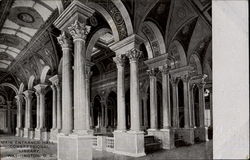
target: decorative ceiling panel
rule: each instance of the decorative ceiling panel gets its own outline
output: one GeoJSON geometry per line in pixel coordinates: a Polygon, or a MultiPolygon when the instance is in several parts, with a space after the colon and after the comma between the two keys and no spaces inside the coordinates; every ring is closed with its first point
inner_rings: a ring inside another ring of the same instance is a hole
{"type": "MultiPolygon", "coordinates": [[[[36,33],[47,20],[51,15],[53,11],[57,8],[57,4],[59,0],[52,0],[54,1],[48,0],[44,1],[34,0],[14,0],[11,7],[7,10],[8,14],[2,21],[4,22],[0,29],[0,68],[7,69],[9,65],[13,62],[18,55],[32,39],[36,33]]],[[[1,11],[4,8],[0,8],[1,11]]]]}

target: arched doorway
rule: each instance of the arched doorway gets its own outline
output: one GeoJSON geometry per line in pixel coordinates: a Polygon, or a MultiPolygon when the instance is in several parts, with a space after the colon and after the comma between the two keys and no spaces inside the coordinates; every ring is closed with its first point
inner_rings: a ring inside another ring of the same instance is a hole
{"type": "Polygon", "coordinates": [[[109,95],[108,96],[106,103],[107,103],[107,114],[106,112],[108,120],[107,123],[107,132],[112,132],[115,128],[116,130],[117,124],[117,96],[115,92],[111,91],[109,95]]]}
{"type": "Polygon", "coordinates": [[[178,115],[179,113],[179,126],[180,128],[184,128],[184,98],[183,85],[183,81],[180,79],[178,83],[178,102],[179,106],[178,107],[179,111],[178,115]]]}
{"type": "Polygon", "coordinates": [[[195,122],[194,126],[199,127],[200,125],[199,121],[200,123],[199,116],[199,90],[196,84],[193,89],[194,101],[194,115],[195,121],[193,122],[195,122]]]}

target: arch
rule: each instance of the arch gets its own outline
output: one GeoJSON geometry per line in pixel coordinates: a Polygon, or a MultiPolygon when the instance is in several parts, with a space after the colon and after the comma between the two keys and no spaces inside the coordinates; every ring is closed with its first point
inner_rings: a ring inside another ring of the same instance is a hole
{"type": "Polygon", "coordinates": [[[40,78],[40,82],[43,83],[45,83],[46,78],[48,71],[49,73],[50,67],[49,66],[45,66],[42,71],[40,78]]]}
{"type": "Polygon", "coordinates": [[[102,28],[98,30],[94,33],[89,42],[86,50],[86,60],[87,58],[90,62],[91,58],[92,51],[95,45],[99,38],[107,33],[111,33],[110,29],[106,28],[102,28]]]}
{"type": "Polygon", "coordinates": [[[24,83],[21,83],[19,87],[18,94],[22,94],[24,90],[24,86],[25,88],[24,83]]]}
{"type": "Polygon", "coordinates": [[[120,40],[119,35],[118,29],[116,27],[115,23],[110,15],[103,7],[96,3],[90,2],[88,4],[89,8],[90,7],[98,12],[102,15],[109,25],[112,31],[113,37],[114,35],[114,39],[117,43],[120,40]]]}
{"type": "Polygon", "coordinates": [[[16,94],[17,95],[18,94],[18,90],[17,87],[10,83],[2,83],[1,85],[0,83],[1,86],[5,86],[11,88],[16,94]]]}
{"type": "Polygon", "coordinates": [[[202,74],[202,68],[201,63],[199,58],[196,54],[192,54],[190,57],[189,62],[190,65],[196,65],[193,67],[195,67],[197,74],[202,74]]]}
{"type": "Polygon", "coordinates": [[[146,39],[145,45],[148,53],[148,58],[152,58],[158,56],[158,55],[166,53],[166,49],[164,40],[163,36],[160,31],[156,24],[150,21],[145,21],[141,26],[140,30],[139,31],[139,35],[140,35],[145,39],[146,39]]]}
{"type": "Polygon", "coordinates": [[[33,88],[34,80],[35,80],[35,76],[33,75],[31,76],[30,77],[28,83],[28,88],[29,90],[33,88]]]}
{"type": "MultiPolygon", "coordinates": [[[[110,14],[104,7],[99,4],[92,2],[88,2],[87,5],[98,12],[102,15],[109,25],[112,31],[112,33],[114,37],[115,42],[117,42],[122,39],[119,36],[119,31],[121,31],[122,30],[118,29],[113,17],[110,14]]],[[[122,0],[111,0],[111,1],[115,7],[119,10],[121,16],[125,24],[126,29],[127,33],[127,36],[129,36],[133,34],[133,28],[131,20],[129,15],[128,12],[125,7],[121,1],[122,0]]],[[[117,13],[116,12],[114,16],[116,16],[117,13]]]]}
{"type": "Polygon", "coordinates": [[[175,67],[182,67],[187,65],[187,60],[185,51],[182,45],[178,40],[174,40],[173,43],[172,41],[169,47],[169,51],[170,55],[174,57],[175,59],[175,67]]]}

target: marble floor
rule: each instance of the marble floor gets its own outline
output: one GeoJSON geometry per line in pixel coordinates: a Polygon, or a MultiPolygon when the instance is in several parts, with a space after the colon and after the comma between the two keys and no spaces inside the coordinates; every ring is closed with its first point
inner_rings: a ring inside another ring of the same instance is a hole
{"type": "MultiPolygon", "coordinates": [[[[0,159],[3,160],[56,160],[56,156],[57,148],[55,143],[44,143],[40,141],[17,137],[9,135],[0,135],[0,159]],[[27,150],[30,154],[32,152],[31,157],[27,156],[27,150]],[[40,146],[39,149],[34,146],[40,146]],[[26,157],[23,156],[26,155],[26,157]]],[[[93,150],[93,159],[96,160],[159,160],[186,159],[184,160],[191,159],[212,159],[212,141],[210,141],[205,143],[195,144],[191,146],[185,147],[180,147],[170,150],[162,150],[152,153],[146,155],[146,156],[138,158],[134,158],[125,156],[117,155],[109,152],[103,151],[99,151],[93,150]]]]}

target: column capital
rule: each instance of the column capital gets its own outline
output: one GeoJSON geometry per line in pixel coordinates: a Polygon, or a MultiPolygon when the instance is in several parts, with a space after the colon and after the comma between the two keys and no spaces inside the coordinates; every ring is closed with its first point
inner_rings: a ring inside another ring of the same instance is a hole
{"type": "Polygon", "coordinates": [[[57,39],[63,50],[64,49],[71,49],[72,48],[72,44],[71,40],[69,36],[66,32],[63,31],[61,35],[60,34],[58,38],[57,36],[57,39]]]}
{"type": "Polygon", "coordinates": [[[56,88],[55,84],[53,84],[49,86],[51,87],[53,92],[57,91],[56,90],[56,88]]]}
{"type": "Polygon", "coordinates": [[[41,94],[45,94],[45,88],[49,85],[43,84],[39,84],[33,87],[36,89],[37,93],[41,95],[41,94]]]}
{"type": "Polygon", "coordinates": [[[154,69],[151,69],[147,70],[147,74],[151,77],[155,77],[157,74],[158,73],[156,69],[152,68],[154,69]]]}
{"type": "Polygon", "coordinates": [[[180,78],[182,79],[184,83],[188,83],[191,78],[189,75],[184,75],[180,78]]]}
{"type": "Polygon", "coordinates": [[[27,90],[22,93],[25,95],[25,98],[30,99],[34,98],[33,97],[32,94],[35,92],[31,90],[27,90]]]}
{"type": "Polygon", "coordinates": [[[125,63],[125,61],[126,57],[123,55],[118,55],[115,57],[113,57],[113,61],[116,63],[117,67],[120,66],[124,67],[125,63]]]}
{"type": "Polygon", "coordinates": [[[126,52],[126,55],[129,59],[131,64],[132,61],[133,62],[137,62],[139,59],[142,53],[139,49],[135,48],[132,49],[126,52]]]}
{"type": "Polygon", "coordinates": [[[49,81],[51,81],[53,85],[57,86],[58,84],[59,86],[60,82],[61,76],[57,75],[52,76],[54,77],[49,78],[49,81]]]}
{"type": "Polygon", "coordinates": [[[177,84],[179,80],[177,77],[172,77],[171,76],[170,81],[172,85],[177,85],[177,84]]]}
{"type": "Polygon", "coordinates": [[[23,95],[21,94],[17,94],[15,97],[16,100],[18,101],[22,101],[23,97],[23,95]]]}
{"type": "Polygon", "coordinates": [[[81,23],[77,20],[75,20],[74,23],[71,24],[68,28],[68,29],[74,40],[74,41],[77,40],[81,40],[85,41],[85,40],[87,36],[90,31],[91,27],[85,24],[86,23],[81,23]]]}
{"type": "Polygon", "coordinates": [[[159,67],[161,68],[159,69],[162,74],[169,74],[170,68],[171,70],[170,66],[161,66],[163,67],[159,67]]]}
{"type": "Polygon", "coordinates": [[[198,88],[200,89],[204,89],[204,87],[206,83],[205,82],[201,82],[197,84],[198,88]]]}

